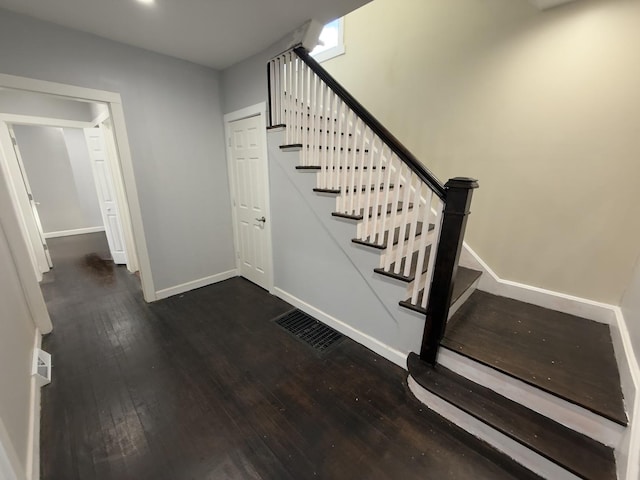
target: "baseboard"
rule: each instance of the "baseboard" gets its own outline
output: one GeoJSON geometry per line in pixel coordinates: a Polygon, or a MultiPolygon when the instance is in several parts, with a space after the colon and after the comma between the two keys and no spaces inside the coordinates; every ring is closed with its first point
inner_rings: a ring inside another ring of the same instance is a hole
{"type": "Polygon", "coordinates": [[[91,227],[76,229],[44,233],[44,238],[46,239],[62,237],[100,232],[104,232],[105,230],[104,226],[99,226],[97,227],[91,227]]]}
{"type": "Polygon", "coordinates": [[[596,321],[611,326],[612,339],[620,372],[623,391],[625,395],[625,404],[630,422],[628,427],[629,437],[624,451],[616,449],[617,458],[624,457],[626,468],[618,474],[621,479],[634,480],[640,477],[640,369],[631,341],[624,317],[620,308],[616,306],[557,292],[502,279],[470,248],[468,244],[464,243],[460,261],[461,265],[483,271],[478,289],[483,291],[596,321]]]}
{"type": "Polygon", "coordinates": [[[618,359],[618,364],[624,366],[620,370],[621,379],[629,421],[628,430],[628,440],[623,451],[616,451],[617,462],[625,461],[626,471],[619,471],[619,479],[635,480],[640,478],[640,366],[634,351],[624,315],[619,307],[614,307],[617,328],[612,330],[612,338],[618,359]]]}
{"type": "Polygon", "coordinates": [[[464,242],[460,260],[460,265],[482,271],[478,289],[486,292],[569,314],[578,316],[602,323],[612,325],[616,324],[614,306],[566,294],[507,280],[502,279],[464,242]]]}
{"type": "Polygon", "coordinates": [[[407,368],[407,355],[352,327],[346,323],[326,313],[281,289],[274,287],[271,293],[296,307],[343,334],[397,365],[406,370],[407,368]]]}
{"type": "MultiPolygon", "coordinates": [[[[25,473],[28,480],[36,480],[40,478],[40,437],[41,387],[37,386],[36,378],[32,375],[31,380],[30,409],[27,464],[25,473]]],[[[36,330],[33,350],[41,347],[42,336],[39,330],[36,330]]]]}
{"type": "Polygon", "coordinates": [[[192,281],[157,291],[156,292],[156,300],[159,300],[183,293],[192,290],[220,282],[239,275],[237,269],[233,269],[228,271],[217,274],[192,281]]]}

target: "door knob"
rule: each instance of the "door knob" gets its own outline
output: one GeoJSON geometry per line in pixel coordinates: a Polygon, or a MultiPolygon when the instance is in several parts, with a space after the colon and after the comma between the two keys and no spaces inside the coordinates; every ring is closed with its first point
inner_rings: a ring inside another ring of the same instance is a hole
{"type": "Polygon", "coordinates": [[[256,218],[255,220],[260,222],[264,222],[262,223],[266,222],[266,220],[265,216],[260,217],[262,218],[256,218]]]}

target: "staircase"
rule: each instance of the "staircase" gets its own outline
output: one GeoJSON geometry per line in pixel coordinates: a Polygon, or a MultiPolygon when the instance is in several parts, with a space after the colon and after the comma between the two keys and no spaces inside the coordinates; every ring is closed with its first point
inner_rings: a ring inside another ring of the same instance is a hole
{"type": "Polygon", "coordinates": [[[475,179],[453,178],[444,185],[430,172],[300,46],[269,61],[270,130],[283,130],[284,143],[279,148],[298,160],[297,171],[316,174],[315,194],[335,196],[334,217],[354,223],[354,244],[379,252],[379,262],[372,271],[398,285],[400,306],[426,320],[421,352],[408,356],[409,388],[421,402],[546,479],[617,479],[615,455],[627,423],[609,326],[476,290],[481,272],[458,265],[475,179]]]}

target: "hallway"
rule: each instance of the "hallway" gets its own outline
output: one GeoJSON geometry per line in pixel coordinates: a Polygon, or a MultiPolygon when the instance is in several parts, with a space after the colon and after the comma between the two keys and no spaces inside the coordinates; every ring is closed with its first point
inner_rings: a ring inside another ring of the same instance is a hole
{"type": "Polygon", "coordinates": [[[46,480],[104,480],[305,479],[527,479],[536,477],[427,410],[408,392],[404,371],[347,338],[326,353],[318,354],[270,321],[293,307],[239,277],[149,305],[144,302],[137,277],[101,258],[108,251],[103,233],[53,239],[49,243],[55,269],[46,275],[42,287],[55,329],[44,341],[43,348],[53,355],[53,382],[43,389],[41,447],[42,478],[46,480]]]}

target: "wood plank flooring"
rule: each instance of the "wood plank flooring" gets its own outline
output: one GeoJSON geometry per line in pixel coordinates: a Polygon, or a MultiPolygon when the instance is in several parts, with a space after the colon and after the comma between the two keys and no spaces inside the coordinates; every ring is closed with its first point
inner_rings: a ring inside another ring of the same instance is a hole
{"type": "Polygon", "coordinates": [[[53,354],[53,382],[43,389],[41,445],[42,478],[46,480],[84,480],[333,479],[528,479],[537,477],[428,410],[415,400],[406,385],[406,372],[347,338],[327,354],[319,355],[270,321],[293,307],[239,277],[149,305],[143,301],[137,277],[101,258],[107,250],[103,234],[93,234],[49,240],[55,267],[42,284],[55,330],[44,341],[43,348],[53,354]]]}
{"type": "Polygon", "coordinates": [[[452,318],[441,345],[592,411],[622,425],[627,423],[618,370],[608,325],[476,290],[452,318]]]}

